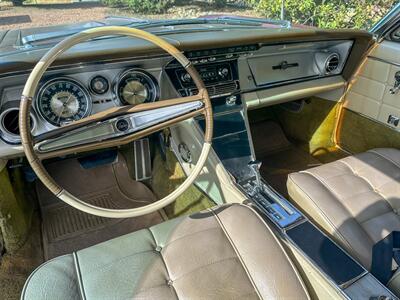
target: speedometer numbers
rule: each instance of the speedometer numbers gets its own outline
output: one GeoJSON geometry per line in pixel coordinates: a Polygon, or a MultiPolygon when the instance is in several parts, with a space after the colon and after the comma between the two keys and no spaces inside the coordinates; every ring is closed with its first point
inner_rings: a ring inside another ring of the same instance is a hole
{"type": "MultiPolygon", "coordinates": [[[[40,89],[36,103],[38,112],[46,121],[55,126],[61,126],[88,116],[91,112],[92,108],[92,101],[86,88],[76,81],[69,78],[58,78],[49,81],[40,89]]],[[[136,69],[131,69],[122,73],[119,77],[115,85],[115,94],[121,105],[134,105],[142,103],[157,101],[159,95],[159,88],[157,83],[153,76],[144,71],[136,69]]],[[[103,75],[97,75],[88,82],[88,87],[93,97],[104,97],[110,87],[108,80],[103,75]]],[[[98,103],[98,99],[95,99],[94,103],[98,103]]]]}
{"type": "Polygon", "coordinates": [[[126,71],[121,75],[116,87],[116,93],[122,104],[134,105],[147,102],[151,102],[155,101],[158,97],[158,87],[153,77],[149,74],[140,70],[133,70],[126,71]]]}
{"type": "Polygon", "coordinates": [[[91,103],[87,92],[80,84],[68,79],[62,79],[58,80],[54,80],[49,82],[44,85],[39,94],[38,101],[38,109],[43,118],[53,125],[58,126],[74,121],[79,120],[89,115],[91,111],[91,103]]]}

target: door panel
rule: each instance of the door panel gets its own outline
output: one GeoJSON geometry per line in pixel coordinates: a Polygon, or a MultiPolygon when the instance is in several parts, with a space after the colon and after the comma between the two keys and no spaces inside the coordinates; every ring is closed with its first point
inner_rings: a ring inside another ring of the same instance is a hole
{"type": "Polygon", "coordinates": [[[373,148],[386,147],[400,148],[400,121],[397,125],[388,123],[389,116],[400,117],[400,92],[393,94],[389,91],[393,88],[395,81],[395,73],[400,71],[400,43],[384,41],[369,55],[367,60],[354,80],[345,98],[340,122],[337,131],[337,142],[344,149],[350,152],[355,153],[363,152],[373,148]]]}
{"type": "Polygon", "coordinates": [[[395,81],[394,77],[396,72],[400,71],[400,43],[384,41],[370,54],[366,62],[355,79],[353,84],[345,98],[344,107],[350,110],[364,115],[384,124],[396,128],[400,128],[400,124],[396,125],[387,123],[390,115],[400,118],[400,93],[392,94],[389,92],[393,87],[395,81]]]}

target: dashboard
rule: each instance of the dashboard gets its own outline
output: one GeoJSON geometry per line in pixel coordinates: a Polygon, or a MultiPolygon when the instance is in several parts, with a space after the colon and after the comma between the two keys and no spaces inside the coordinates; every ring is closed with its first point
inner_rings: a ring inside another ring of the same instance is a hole
{"type": "MultiPolygon", "coordinates": [[[[296,97],[306,96],[312,93],[327,91],[344,86],[346,80],[343,74],[356,41],[352,39],[330,39],[330,40],[240,44],[223,47],[202,48],[183,51],[193,65],[194,64],[205,84],[213,103],[214,114],[224,114],[237,111],[244,107],[251,108],[292,100],[296,97]]],[[[157,101],[196,94],[197,90],[190,76],[176,61],[166,54],[157,54],[128,59],[106,59],[94,62],[87,62],[53,67],[47,71],[41,82],[35,98],[31,116],[31,127],[33,136],[39,136],[70,123],[109,108],[157,101]]],[[[29,72],[4,75],[0,84],[0,157],[12,157],[23,155],[18,128],[18,108],[23,86],[29,72]]]]}
{"type": "MultiPolygon", "coordinates": [[[[119,63],[113,63],[85,66],[50,72],[43,78],[35,98],[31,116],[31,126],[33,135],[39,135],[101,111],[114,107],[157,101],[160,96],[160,79],[161,67],[150,60],[119,63]]],[[[0,136],[3,141],[11,145],[18,145],[20,142],[18,126],[18,113],[19,99],[23,86],[13,86],[3,88],[1,100],[0,127],[0,136]]]]}

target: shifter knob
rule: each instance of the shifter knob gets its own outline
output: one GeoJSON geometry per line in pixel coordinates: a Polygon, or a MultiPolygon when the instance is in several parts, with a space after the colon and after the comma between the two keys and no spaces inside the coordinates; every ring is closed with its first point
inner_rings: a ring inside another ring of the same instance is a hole
{"type": "Polygon", "coordinates": [[[261,167],[262,163],[261,161],[255,160],[254,161],[250,161],[248,164],[248,166],[252,169],[255,174],[256,178],[255,177],[256,183],[255,181],[256,185],[257,188],[262,190],[262,183],[261,176],[259,171],[261,167]]]}
{"type": "Polygon", "coordinates": [[[262,162],[258,160],[253,160],[255,161],[250,161],[248,164],[250,167],[251,168],[255,171],[256,171],[260,170],[262,163],[262,162]]]}

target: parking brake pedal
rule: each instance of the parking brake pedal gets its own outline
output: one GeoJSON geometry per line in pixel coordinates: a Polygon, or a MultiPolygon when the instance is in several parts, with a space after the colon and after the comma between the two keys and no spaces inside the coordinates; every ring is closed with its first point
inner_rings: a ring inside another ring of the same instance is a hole
{"type": "Polygon", "coordinates": [[[149,179],[152,177],[151,159],[149,142],[149,138],[145,138],[134,141],[134,151],[135,173],[135,177],[136,181],[141,181],[149,179]]]}

